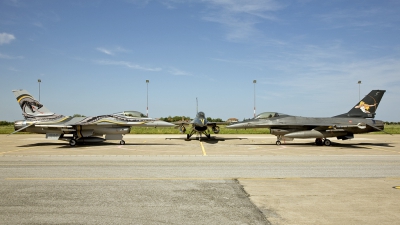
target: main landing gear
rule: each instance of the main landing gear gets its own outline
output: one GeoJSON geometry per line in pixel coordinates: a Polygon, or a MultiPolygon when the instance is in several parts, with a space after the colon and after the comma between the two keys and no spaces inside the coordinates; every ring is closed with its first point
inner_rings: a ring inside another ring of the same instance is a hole
{"type": "MultiPolygon", "coordinates": [[[[315,140],[315,144],[318,146],[323,146],[321,145],[329,146],[331,145],[331,141],[329,139],[323,138],[325,139],[320,138],[316,138],[315,140]]],[[[278,145],[278,146],[282,144],[281,142],[282,138],[282,135],[278,135],[277,138],[276,145],[278,145]]]]}
{"type": "MultiPolygon", "coordinates": [[[[203,133],[207,138],[208,139],[212,138],[211,137],[211,135],[205,131],[201,132],[198,132],[199,137],[198,135],[200,142],[201,140],[201,139],[203,133]]],[[[189,140],[192,135],[198,131],[192,130],[190,134],[187,134],[187,136],[186,140],[189,140]]]]}
{"type": "Polygon", "coordinates": [[[325,139],[317,138],[316,137],[315,144],[318,146],[323,146],[321,145],[329,146],[331,145],[331,141],[329,139],[323,138],[325,139]]]}
{"type": "Polygon", "coordinates": [[[276,145],[279,145],[277,146],[281,145],[281,143],[282,135],[277,135],[277,138],[276,145]]]}
{"type": "Polygon", "coordinates": [[[69,141],[69,145],[72,147],[76,146],[77,143],[76,139],[72,139],[69,141]]]}

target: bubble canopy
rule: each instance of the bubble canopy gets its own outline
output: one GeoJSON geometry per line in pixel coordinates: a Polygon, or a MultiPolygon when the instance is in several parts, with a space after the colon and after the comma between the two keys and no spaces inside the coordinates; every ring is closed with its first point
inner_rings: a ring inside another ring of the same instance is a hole
{"type": "Polygon", "coordinates": [[[254,118],[257,119],[266,119],[279,117],[288,116],[288,115],[282,113],[272,112],[264,112],[259,114],[254,118]]]}
{"type": "Polygon", "coordinates": [[[116,115],[120,115],[128,117],[137,117],[146,118],[147,116],[140,112],[136,111],[122,111],[124,112],[113,113],[116,115]]]}

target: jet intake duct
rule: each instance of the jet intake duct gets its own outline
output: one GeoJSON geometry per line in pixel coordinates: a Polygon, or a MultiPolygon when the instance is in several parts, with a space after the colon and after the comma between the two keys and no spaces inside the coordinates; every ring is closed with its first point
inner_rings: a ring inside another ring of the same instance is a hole
{"type": "Polygon", "coordinates": [[[220,131],[220,127],[218,126],[214,126],[213,128],[212,126],[212,131],[216,134],[218,134],[220,131]]]}

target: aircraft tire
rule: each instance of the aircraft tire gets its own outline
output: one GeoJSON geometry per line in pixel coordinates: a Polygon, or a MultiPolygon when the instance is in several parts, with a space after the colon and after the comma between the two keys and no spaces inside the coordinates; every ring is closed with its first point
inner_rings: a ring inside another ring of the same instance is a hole
{"type": "Polygon", "coordinates": [[[331,145],[331,141],[329,139],[325,139],[324,142],[325,146],[330,146],[331,145]]]}
{"type": "Polygon", "coordinates": [[[72,147],[76,146],[77,142],[75,139],[71,139],[69,142],[70,146],[72,147]]]}
{"type": "Polygon", "coordinates": [[[121,140],[120,143],[120,145],[125,145],[125,141],[123,140],[121,140]]]}
{"type": "Polygon", "coordinates": [[[211,138],[211,135],[209,134],[205,136],[209,139],[211,138]]]}
{"type": "Polygon", "coordinates": [[[281,145],[281,142],[280,141],[276,141],[276,145],[279,145],[277,146],[281,145]]]}
{"type": "Polygon", "coordinates": [[[323,142],[321,138],[316,138],[315,142],[317,146],[319,146],[323,145],[323,142]]]}
{"type": "Polygon", "coordinates": [[[190,139],[190,135],[188,133],[187,135],[187,139],[190,139]]]}

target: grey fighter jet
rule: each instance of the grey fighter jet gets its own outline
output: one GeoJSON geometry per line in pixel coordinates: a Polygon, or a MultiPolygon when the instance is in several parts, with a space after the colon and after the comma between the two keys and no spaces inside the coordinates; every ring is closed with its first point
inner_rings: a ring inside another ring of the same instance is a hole
{"type": "Polygon", "coordinates": [[[123,134],[129,134],[132,126],[159,127],[172,127],[176,125],[169,123],[149,118],[137,111],[125,111],[113,114],[90,117],[73,117],[56,114],[49,110],[38,101],[33,98],[26,90],[12,90],[22,110],[25,120],[15,121],[14,126],[15,130],[12,134],[22,131],[45,134],[47,139],[51,139],[68,141],[70,146],[74,146],[78,143],[87,143],[102,142],[106,140],[120,140],[120,144],[124,146],[123,134]]]}
{"type": "Polygon", "coordinates": [[[316,138],[315,141],[316,145],[324,145],[328,146],[332,144],[328,137],[335,137],[339,139],[345,140],[354,138],[354,134],[364,133],[378,131],[383,131],[384,127],[384,122],[379,120],[374,120],[377,108],[386,90],[373,90],[346,113],[331,117],[323,118],[305,117],[293,116],[275,112],[265,112],[258,115],[254,118],[233,124],[226,127],[233,129],[260,128],[270,128],[270,133],[277,136],[276,144],[280,145],[282,140],[285,141],[290,141],[296,138],[316,138]]]}
{"type": "Polygon", "coordinates": [[[209,140],[211,137],[209,129],[210,126],[212,130],[215,134],[218,134],[220,130],[219,126],[216,125],[219,124],[226,124],[222,122],[209,122],[205,116],[205,112],[198,112],[195,118],[191,121],[186,123],[185,122],[181,122],[175,123],[179,125],[179,129],[181,133],[185,133],[186,131],[185,125],[192,125],[191,130],[189,134],[187,134],[187,139],[191,139],[189,138],[195,133],[199,135],[199,136],[200,141],[203,133],[209,140]]]}

